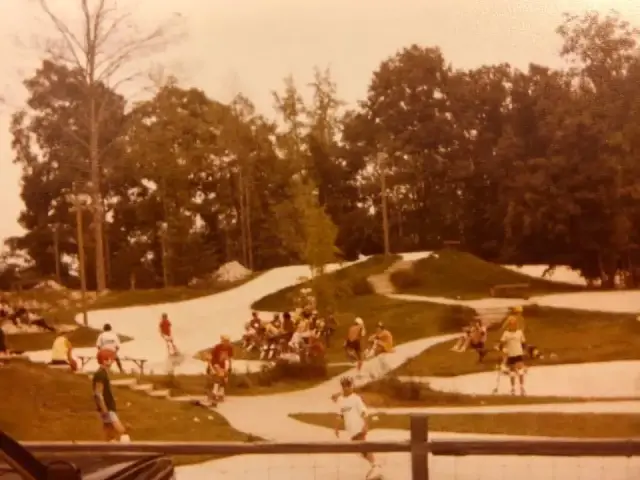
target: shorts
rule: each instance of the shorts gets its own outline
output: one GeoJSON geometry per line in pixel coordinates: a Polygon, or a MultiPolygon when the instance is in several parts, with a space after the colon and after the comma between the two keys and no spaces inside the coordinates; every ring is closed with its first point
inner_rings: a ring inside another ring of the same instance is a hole
{"type": "Polygon", "coordinates": [[[347,350],[351,350],[355,352],[358,355],[362,354],[361,353],[361,342],[358,340],[347,340],[345,343],[345,347],[347,350]]]}
{"type": "Polygon", "coordinates": [[[518,363],[522,363],[524,359],[522,354],[517,356],[515,356],[507,357],[506,362],[507,365],[509,366],[513,366],[518,363]]]}
{"type": "Polygon", "coordinates": [[[110,426],[117,422],[119,422],[119,419],[116,413],[117,412],[109,411],[105,413],[100,412],[100,416],[102,421],[105,426],[110,426]]]}
{"type": "Polygon", "coordinates": [[[470,343],[470,347],[476,350],[484,350],[485,347],[485,343],[483,342],[478,342],[474,343],[470,343]]]}

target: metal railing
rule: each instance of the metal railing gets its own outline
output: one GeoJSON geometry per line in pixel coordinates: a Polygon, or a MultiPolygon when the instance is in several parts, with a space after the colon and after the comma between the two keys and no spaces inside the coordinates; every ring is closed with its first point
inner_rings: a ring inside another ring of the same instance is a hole
{"type": "Polygon", "coordinates": [[[187,455],[306,454],[393,453],[407,453],[411,456],[411,480],[429,480],[429,456],[524,456],[557,457],[631,457],[640,456],[640,441],[623,439],[601,440],[548,439],[525,440],[428,440],[428,417],[424,415],[412,415],[410,419],[410,439],[405,441],[330,442],[296,443],[262,442],[247,443],[235,442],[135,442],[131,444],[94,442],[23,442],[22,446],[35,455],[94,455],[135,458],[157,453],[168,455],[187,455]]]}

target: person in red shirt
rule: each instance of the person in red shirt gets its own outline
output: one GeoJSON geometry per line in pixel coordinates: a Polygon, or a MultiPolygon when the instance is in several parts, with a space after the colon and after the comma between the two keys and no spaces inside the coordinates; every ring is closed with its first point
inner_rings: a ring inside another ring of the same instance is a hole
{"type": "Polygon", "coordinates": [[[225,387],[227,383],[231,369],[231,360],[233,356],[233,348],[229,336],[222,335],[219,343],[210,349],[207,370],[211,380],[212,386],[208,393],[212,405],[224,400],[225,391],[225,387]]]}
{"type": "Polygon", "coordinates": [[[178,355],[178,351],[175,345],[172,335],[172,325],[166,313],[163,313],[159,325],[159,330],[161,335],[167,346],[168,354],[172,356],[178,355]]]}

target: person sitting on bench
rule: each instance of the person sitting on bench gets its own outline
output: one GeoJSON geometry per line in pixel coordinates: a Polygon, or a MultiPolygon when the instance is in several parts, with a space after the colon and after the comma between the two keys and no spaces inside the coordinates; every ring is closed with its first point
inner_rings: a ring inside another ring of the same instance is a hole
{"type": "Polygon", "coordinates": [[[77,363],[72,355],[72,345],[68,338],[66,333],[61,333],[53,342],[51,353],[51,365],[68,365],[72,371],[77,371],[77,363]]]}

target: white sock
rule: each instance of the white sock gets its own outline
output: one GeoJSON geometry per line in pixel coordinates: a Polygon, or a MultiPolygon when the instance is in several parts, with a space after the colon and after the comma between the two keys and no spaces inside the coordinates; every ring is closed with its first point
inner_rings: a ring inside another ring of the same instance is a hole
{"type": "Polygon", "coordinates": [[[212,387],[212,392],[214,396],[219,394],[218,393],[219,386],[218,384],[214,384],[213,389],[212,387]]]}

